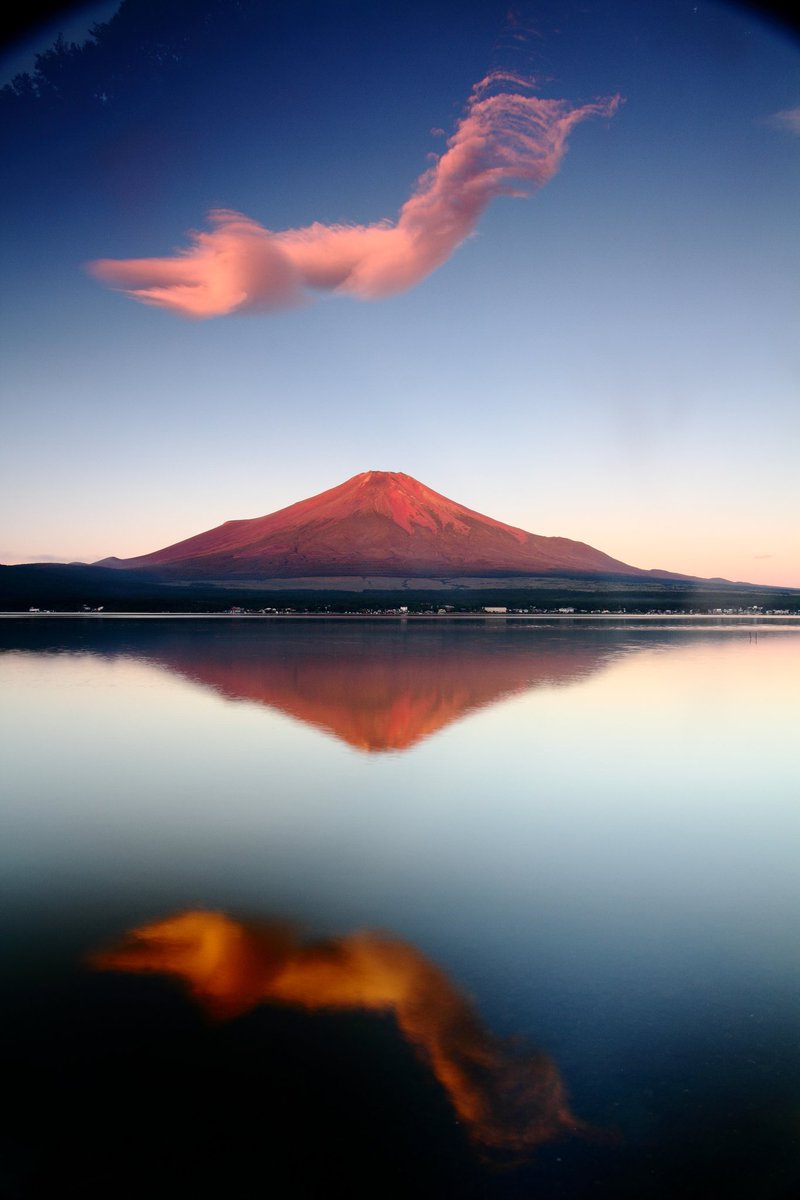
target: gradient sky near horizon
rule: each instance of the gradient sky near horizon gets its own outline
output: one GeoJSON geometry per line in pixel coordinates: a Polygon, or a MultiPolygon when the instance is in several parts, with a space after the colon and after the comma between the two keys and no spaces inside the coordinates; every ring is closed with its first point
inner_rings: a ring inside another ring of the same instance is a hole
{"type": "Polygon", "coordinates": [[[800,587],[800,41],[794,32],[744,6],[697,0],[551,0],[514,6],[489,0],[296,0],[284,4],[126,0],[122,12],[151,14],[153,39],[145,55],[127,54],[128,73],[117,94],[69,95],[34,119],[18,105],[5,120],[3,437],[0,446],[0,562],[92,560],[145,553],[231,519],[267,514],[368,469],[401,470],[474,509],[532,532],[580,539],[637,566],[800,587]],[[394,223],[421,175],[444,156],[478,82],[492,71],[536,78],[536,97],[577,108],[621,95],[623,104],[576,123],[552,177],[525,184],[530,197],[492,197],[463,240],[403,290],[315,290],[269,308],[195,320],[110,289],[85,269],[92,261],[167,258],[209,226],[210,210],[237,211],[271,231],[394,223]],[[158,21],[187,33],[181,56],[154,53],[158,21]],[[212,9],[217,33],[204,41],[194,25],[212,9]]]}

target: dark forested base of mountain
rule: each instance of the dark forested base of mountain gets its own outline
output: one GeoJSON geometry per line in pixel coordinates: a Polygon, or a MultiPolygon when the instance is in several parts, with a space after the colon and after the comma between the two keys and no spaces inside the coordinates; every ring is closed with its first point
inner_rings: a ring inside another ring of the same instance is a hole
{"type": "Polygon", "coordinates": [[[79,565],[33,564],[17,566],[0,566],[0,612],[98,610],[150,613],[154,612],[219,613],[235,608],[257,612],[263,609],[338,613],[395,610],[402,606],[412,613],[452,607],[454,611],[480,611],[487,607],[548,611],[566,608],[580,612],[695,612],[752,610],[800,612],[800,590],[784,589],[703,581],[694,586],[684,582],[590,578],[488,579],[463,581],[410,579],[399,584],[368,580],[354,586],[345,580],[294,581],[233,583],[187,583],[163,580],[156,575],[79,565]]]}

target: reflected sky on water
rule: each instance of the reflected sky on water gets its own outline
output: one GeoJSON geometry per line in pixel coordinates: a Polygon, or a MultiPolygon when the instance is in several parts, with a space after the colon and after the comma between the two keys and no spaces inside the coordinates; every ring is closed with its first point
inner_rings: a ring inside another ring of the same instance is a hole
{"type": "MultiPolygon", "coordinates": [[[[136,1044],[159,1079],[178,1044],[213,1077],[257,1070],[264,1115],[279,1107],[270,1070],[286,1093],[274,1177],[284,1181],[307,1090],[315,1095],[299,1195],[321,1195],[321,1112],[330,1117],[330,1083],[312,1085],[309,1055],[344,1088],[335,1117],[355,1136],[371,1141],[363,1178],[348,1155],[340,1168],[359,1196],[402,1155],[406,1193],[551,1197],[589,1195],[597,1177],[610,1195],[665,1195],[727,1195],[735,1179],[775,1198],[796,1194],[800,1113],[798,916],[800,633],[778,628],[719,630],[511,625],[49,621],[0,624],[3,754],[6,789],[0,857],[7,992],[17,1034],[10,1079],[38,1070],[56,1092],[78,1071],[136,1044]],[[562,1106],[583,1127],[498,1170],[476,1155],[475,1120],[459,1110],[428,1036],[408,1033],[421,1012],[406,978],[422,978],[428,997],[440,986],[457,1023],[481,1030],[478,1045],[491,1094],[491,1052],[515,1038],[552,1071],[562,1106]],[[204,1026],[202,996],[180,971],[100,972],[86,968],[91,955],[188,914],[206,914],[224,943],[247,944],[261,980],[250,1006],[204,1026]],[[370,962],[403,962],[374,1004],[308,1001],[308,979],[326,962],[326,987],[346,996],[350,954],[366,944],[370,962]],[[361,1090],[383,1089],[380,1104],[344,1085],[334,1059],[344,1043],[361,1090]],[[294,963],[296,991],[277,1000],[276,961],[294,963]],[[67,1012],[77,1030],[70,1070],[62,1041],[67,1012]],[[415,1132],[382,1108],[401,1099],[415,1132]],[[400,992],[416,1015],[402,1016],[400,992]]],[[[27,1147],[60,1142],[28,1113],[12,1136],[15,1187],[33,1186],[27,1147]]],[[[107,1129],[108,1145],[93,1193],[122,1152],[107,1129]]],[[[124,1055],[115,1086],[133,1071],[126,1105],[143,1080],[124,1055]]]]}

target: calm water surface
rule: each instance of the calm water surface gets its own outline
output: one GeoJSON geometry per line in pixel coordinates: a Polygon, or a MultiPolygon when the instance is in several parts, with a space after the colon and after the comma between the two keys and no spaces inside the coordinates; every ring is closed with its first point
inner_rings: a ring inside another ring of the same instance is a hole
{"type": "Polygon", "coordinates": [[[800,754],[800,629],[591,625],[184,621],[39,620],[0,621],[0,672],[4,790],[0,847],[4,986],[3,1079],[13,1114],[0,1127],[2,1196],[189,1196],[210,1188],[225,1196],[529,1198],[634,1197],[796,1197],[800,1192],[800,754]]]}

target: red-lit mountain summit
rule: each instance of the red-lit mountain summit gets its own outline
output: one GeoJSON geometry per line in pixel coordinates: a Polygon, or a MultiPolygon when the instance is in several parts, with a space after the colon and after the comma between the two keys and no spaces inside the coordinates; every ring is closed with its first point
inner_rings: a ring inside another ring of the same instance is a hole
{"type": "Polygon", "coordinates": [[[403,472],[368,471],[324,492],[263,517],[232,521],[152,553],[127,560],[107,559],[100,565],[131,569],[146,569],[195,580],[337,577],[524,576],[644,576],[660,578],[686,578],[662,571],[645,571],[614,559],[591,546],[565,538],[539,536],[489,518],[441,495],[403,472]]]}

